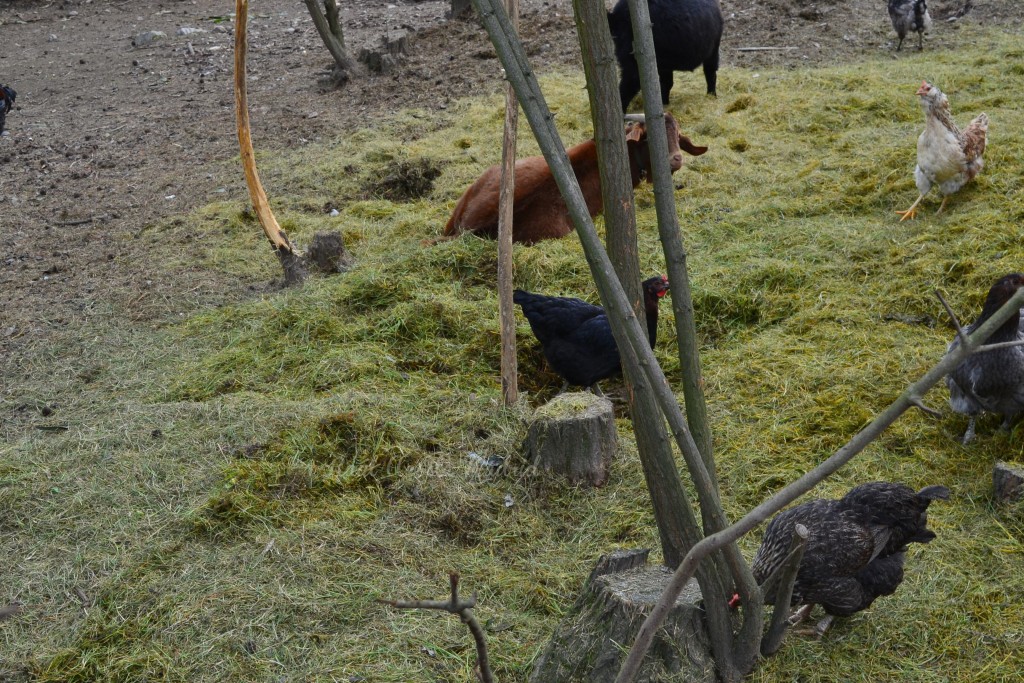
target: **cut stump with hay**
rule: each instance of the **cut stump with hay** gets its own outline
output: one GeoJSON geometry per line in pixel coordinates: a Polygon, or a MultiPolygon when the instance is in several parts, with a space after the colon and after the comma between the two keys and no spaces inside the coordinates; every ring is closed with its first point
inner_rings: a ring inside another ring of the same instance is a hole
{"type": "Polygon", "coordinates": [[[607,482],[612,459],[617,450],[617,435],[612,404],[608,399],[585,392],[559,394],[547,404],[537,409],[531,422],[524,446],[526,458],[537,467],[566,476],[570,483],[592,486],[601,486],[607,482]]]}
{"type": "MultiPolygon", "coordinates": [[[[647,551],[625,551],[602,557],[567,618],[563,620],[540,656],[530,678],[530,683],[570,682],[613,683],[626,656],[624,645],[634,642],[638,630],[673,575],[667,567],[646,565],[647,551]]],[[[640,682],[714,683],[717,679],[709,638],[704,623],[700,589],[692,578],[672,609],[663,628],[658,633],[636,679],[640,682]]]]}
{"type": "Polygon", "coordinates": [[[993,479],[994,497],[997,503],[1010,503],[1018,501],[1024,498],[1024,468],[1013,466],[1005,462],[1000,461],[995,464],[993,471],[993,479]]]}

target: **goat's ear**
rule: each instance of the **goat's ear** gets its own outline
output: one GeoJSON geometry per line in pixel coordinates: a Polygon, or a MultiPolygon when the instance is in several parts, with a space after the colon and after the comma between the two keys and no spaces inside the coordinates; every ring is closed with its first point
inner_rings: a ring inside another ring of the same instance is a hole
{"type": "Polygon", "coordinates": [[[626,142],[638,142],[643,139],[646,133],[645,124],[638,122],[628,122],[626,129],[626,142]]]}
{"type": "Polygon", "coordinates": [[[708,147],[694,145],[688,136],[681,134],[679,136],[679,145],[682,150],[693,156],[699,156],[705,153],[708,149],[708,147]]]}

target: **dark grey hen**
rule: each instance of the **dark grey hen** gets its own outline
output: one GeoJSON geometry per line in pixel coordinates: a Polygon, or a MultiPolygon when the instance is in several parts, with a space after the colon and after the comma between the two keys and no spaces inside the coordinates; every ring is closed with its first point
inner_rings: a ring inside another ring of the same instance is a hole
{"type": "Polygon", "coordinates": [[[0,86],[0,135],[4,131],[6,115],[13,108],[16,97],[16,92],[11,88],[7,86],[0,86]]]}
{"type": "Polygon", "coordinates": [[[899,38],[897,52],[901,49],[902,43],[908,33],[917,32],[919,36],[919,50],[923,50],[923,32],[931,27],[932,21],[927,9],[926,0],[888,0],[888,11],[893,27],[899,38]]]}
{"type": "MultiPolygon", "coordinates": [[[[806,549],[795,580],[791,604],[804,606],[795,615],[796,620],[806,618],[814,604],[821,604],[828,616],[816,627],[819,635],[825,633],[834,616],[847,616],[867,608],[878,597],[893,593],[903,580],[905,555],[909,542],[927,543],[936,536],[927,526],[927,509],[932,500],[949,498],[949,490],[943,486],[929,486],[916,493],[906,485],[886,482],[871,482],[856,487],[840,500],[815,499],[781,512],[769,523],[761,545],[753,561],[753,574],[758,583],[764,583],[779,567],[788,553],[795,525],[802,524],[810,531],[806,549]]],[[[771,590],[765,599],[771,604],[774,597],[771,590]]]]}
{"type": "MultiPolygon", "coordinates": [[[[984,411],[1004,416],[1003,428],[1009,428],[1016,416],[1024,410],[1024,347],[1015,346],[971,355],[945,378],[950,392],[950,405],[955,412],[968,415],[970,421],[961,442],[967,444],[974,438],[976,417],[984,411]]],[[[1015,273],[1004,276],[991,287],[979,318],[964,329],[969,334],[986,321],[1024,285],[1024,275],[1015,273]]],[[[988,340],[987,344],[1005,343],[1024,339],[1020,311],[1016,311],[988,340]]],[[[961,341],[956,337],[949,345],[947,353],[957,349],[961,341]]]]}

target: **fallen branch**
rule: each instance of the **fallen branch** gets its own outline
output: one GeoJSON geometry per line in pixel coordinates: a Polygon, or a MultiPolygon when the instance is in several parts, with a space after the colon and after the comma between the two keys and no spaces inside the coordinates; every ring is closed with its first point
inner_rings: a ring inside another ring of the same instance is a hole
{"type": "Polygon", "coordinates": [[[755,46],[751,47],[741,47],[733,48],[737,51],[743,52],[766,51],[780,51],[795,50],[799,47],[791,46],[783,47],[761,46],[755,46]]]}
{"type": "Polygon", "coordinates": [[[386,600],[377,601],[399,609],[431,609],[445,611],[458,615],[463,623],[467,625],[476,643],[479,674],[483,683],[494,683],[493,675],[490,670],[483,630],[471,609],[476,606],[476,595],[467,600],[460,600],[458,594],[459,573],[450,573],[450,585],[451,595],[449,601],[425,600],[402,601],[386,600]]]}
{"type": "Polygon", "coordinates": [[[633,681],[658,629],[662,626],[669,611],[702,560],[710,554],[734,542],[841,468],[873,441],[909,408],[919,402],[924,394],[971,354],[1024,304],[1024,289],[1021,289],[988,320],[980,326],[955,349],[948,353],[920,379],[911,385],[869,424],[825,461],[756,507],[741,519],[721,531],[709,535],[693,546],[676,569],[670,582],[640,629],[635,642],[616,679],[616,683],[629,683],[633,681]]]}

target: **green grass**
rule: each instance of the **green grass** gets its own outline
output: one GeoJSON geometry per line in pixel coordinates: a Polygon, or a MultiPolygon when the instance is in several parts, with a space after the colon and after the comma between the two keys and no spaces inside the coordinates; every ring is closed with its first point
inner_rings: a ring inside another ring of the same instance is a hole
{"type": "MultiPolygon", "coordinates": [[[[129,326],[102,322],[49,380],[38,370],[10,401],[38,406],[60,395],[59,431],[34,430],[31,419],[11,427],[0,451],[0,600],[25,602],[23,615],[0,624],[0,678],[23,670],[42,681],[149,680],[185,681],[274,680],[466,681],[472,678],[473,651],[463,625],[443,615],[389,610],[376,599],[442,596],[451,570],[462,573],[464,590],[477,592],[498,679],[521,681],[602,551],[658,544],[628,420],[618,421],[623,451],[608,485],[597,491],[576,490],[528,469],[518,453],[528,414],[559,388],[524,320],[519,325],[522,405],[501,409],[494,243],[469,237],[424,249],[419,242],[439,233],[459,193],[500,154],[501,100],[497,95],[458,103],[445,120],[406,111],[383,123],[389,132],[360,131],[326,148],[260,155],[261,171],[280,221],[300,245],[319,229],[340,229],[357,264],[348,274],[312,281],[297,291],[262,290],[278,269],[242,199],[222,202],[142,230],[156,274],[185,268],[242,292],[229,306],[192,308],[179,323],[129,326]],[[441,171],[431,194],[406,203],[382,198],[375,180],[390,164],[424,160],[441,171]],[[466,455],[505,456],[500,473],[483,472],[466,455]]],[[[941,356],[952,333],[932,290],[942,289],[963,319],[973,319],[992,280],[1022,267],[1024,115],[1008,92],[1024,58],[1009,37],[980,34],[972,51],[911,56],[826,69],[722,71],[717,101],[680,88],[670,106],[687,134],[711,149],[676,174],[724,501],[733,519],[829,455],[941,356]],[[958,122],[985,109],[992,120],[985,171],[936,218],[934,196],[918,221],[899,223],[894,212],[915,200],[912,172],[922,116],[913,93],[923,76],[947,91],[958,122]]],[[[997,419],[982,420],[975,444],[958,445],[966,420],[947,411],[941,420],[911,412],[819,491],[833,496],[866,479],[948,485],[953,499],[933,506],[934,543],[912,549],[900,592],[838,625],[823,642],[794,637],[753,675],[754,681],[1017,681],[1024,644],[1024,515],[1020,507],[996,508],[990,498],[993,459],[1023,460],[1021,433],[996,433],[997,419]]],[[[579,244],[572,238],[515,250],[516,285],[538,291],[596,298],[579,244]]],[[[579,73],[541,80],[568,145],[590,133],[579,73]]],[[[637,192],[644,272],[663,272],[650,189],[637,192]]],[[[659,358],[675,387],[681,386],[669,308],[665,304],[659,358]]],[[[926,399],[944,408],[941,388],[926,399]]],[[[760,534],[742,542],[751,556],[760,534]]],[[[537,149],[524,133],[521,153],[537,149]]],[[[114,305],[112,319],[133,313],[114,305]]]]}

